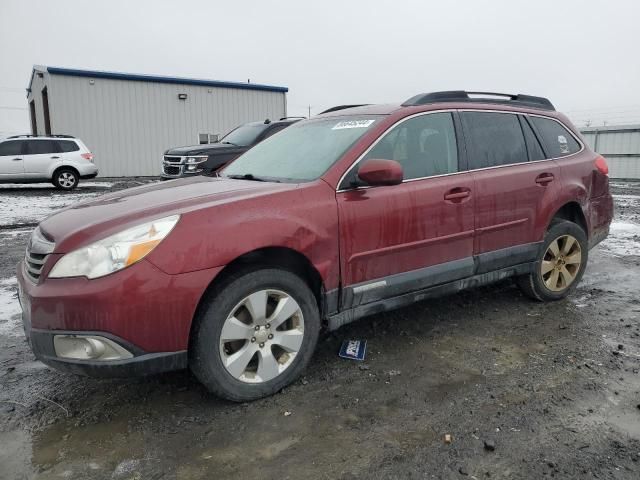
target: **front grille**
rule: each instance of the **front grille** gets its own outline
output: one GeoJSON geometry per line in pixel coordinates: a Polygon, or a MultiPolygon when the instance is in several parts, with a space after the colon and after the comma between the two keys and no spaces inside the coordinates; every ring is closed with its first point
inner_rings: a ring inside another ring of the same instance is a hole
{"type": "Polygon", "coordinates": [[[53,252],[55,247],[54,243],[46,239],[41,232],[39,227],[37,227],[32,234],[26,249],[24,261],[24,271],[26,276],[35,283],[39,281],[43,267],[49,254],[53,252]]]}
{"type": "Polygon", "coordinates": [[[183,159],[183,157],[179,156],[171,156],[165,155],[164,157],[164,161],[170,163],[178,163],[176,164],[182,163],[183,159]]]}
{"type": "Polygon", "coordinates": [[[166,175],[176,175],[176,176],[181,174],[181,168],[180,166],[176,166],[165,164],[163,166],[163,170],[166,175]]]}
{"type": "Polygon", "coordinates": [[[31,252],[27,250],[24,263],[26,275],[36,284],[40,278],[43,267],[46,260],[47,256],[46,254],[39,254],[31,252]]]}

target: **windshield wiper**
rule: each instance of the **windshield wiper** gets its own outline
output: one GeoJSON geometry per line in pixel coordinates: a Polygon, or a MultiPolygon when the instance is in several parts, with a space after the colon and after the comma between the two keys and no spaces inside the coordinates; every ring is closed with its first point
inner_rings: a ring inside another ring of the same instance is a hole
{"type": "Polygon", "coordinates": [[[280,181],[279,180],[267,179],[256,176],[250,173],[245,173],[247,174],[236,174],[226,175],[227,178],[236,179],[265,182],[273,182],[280,183],[280,181]]]}
{"type": "Polygon", "coordinates": [[[223,141],[219,143],[226,144],[227,144],[235,146],[241,146],[237,144],[232,142],[227,141],[223,141]]]}

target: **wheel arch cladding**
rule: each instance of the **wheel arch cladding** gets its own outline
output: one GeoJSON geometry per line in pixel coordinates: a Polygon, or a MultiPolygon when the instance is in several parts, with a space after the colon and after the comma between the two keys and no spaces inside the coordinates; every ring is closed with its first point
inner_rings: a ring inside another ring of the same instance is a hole
{"type": "Polygon", "coordinates": [[[55,168],[52,172],[51,177],[52,181],[58,173],[63,170],[69,170],[73,171],[80,179],[80,174],[78,170],[75,167],[67,165],[62,165],[55,167],[55,168]]]}
{"type": "Polygon", "coordinates": [[[589,231],[587,221],[581,206],[575,201],[566,203],[556,211],[552,217],[551,222],[549,222],[549,228],[554,219],[561,219],[570,221],[576,224],[582,228],[588,239],[589,235],[589,231]]]}
{"type": "Polygon", "coordinates": [[[258,268],[276,268],[286,270],[297,275],[303,279],[314,295],[322,318],[325,311],[324,300],[324,285],[321,275],[309,259],[303,254],[296,250],[286,247],[273,246],[260,248],[240,255],[227,265],[213,278],[201,297],[192,320],[189,344],[191,344],[196,325],[197,319],[206,300],[210,295],[214,295],[229,279],[258,268]]]}

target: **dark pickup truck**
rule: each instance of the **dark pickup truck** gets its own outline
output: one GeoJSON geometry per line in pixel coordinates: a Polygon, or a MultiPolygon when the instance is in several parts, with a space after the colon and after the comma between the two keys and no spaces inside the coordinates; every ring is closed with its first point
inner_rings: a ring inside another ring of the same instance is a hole
{"type": "Polygon", "coordinates": [[[164,154],[161,178],[166,179],[171,179],[212,173],[218,170],[260,142],[301,119],[300,117],[288,117],[275,121],[253,122],[242,125],[231,131],[217,143],[178,147],[167,150],[164,154]]]}

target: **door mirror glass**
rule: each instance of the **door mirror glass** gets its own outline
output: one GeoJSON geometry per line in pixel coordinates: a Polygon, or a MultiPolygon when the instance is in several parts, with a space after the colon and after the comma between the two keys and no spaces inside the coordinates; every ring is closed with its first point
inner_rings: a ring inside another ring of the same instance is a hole
{"type": "Polygon", "coordinates": [[[403,179],[403,169],[400,163],[394,160],[380,159],[368,159],[362,163],[358,169],[358,178],[370,186],[375,186],[396,185],[402,183],[403,179]]]}

